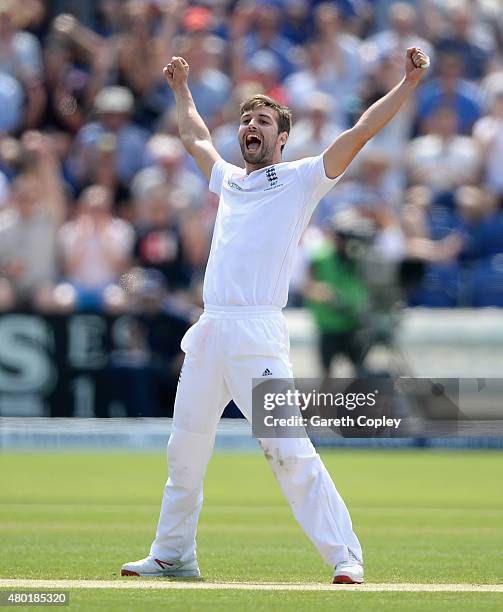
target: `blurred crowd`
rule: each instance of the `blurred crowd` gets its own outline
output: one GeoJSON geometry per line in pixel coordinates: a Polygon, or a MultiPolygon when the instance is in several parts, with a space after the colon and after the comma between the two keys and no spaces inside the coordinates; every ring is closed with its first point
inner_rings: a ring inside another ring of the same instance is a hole
{"type": "Polygon", "coordinates": [[[159,295],[159,303],[194,314],[202,304],[202,281],[218,202],[178,139],[174,98],[163,80],[162,68],[173,54],[185,57],[190,65],[190,85],[197,107],[211,130],[216,148],[227,161],[242,165],[237,136],[240,102],[249,95],[262,92],[293,108],[294,124],[285,152],[286,161],[317,154],[403,76],[406,47],[419,45],[431,55],[432,67],[413,100],[360,154],[337,187],[322,200],[302,241],[292,287],[292,305],[323,298],[312,274],[321,252],[341,227],[358,245],[343,257],[368,252],[395,267],[405,292],[400,297],[413,306],[503,306],[503,13],[499,0],[417,0],[403,3],[389,0],[239,0],[100,0],[81,2],[74,0],[0,0],[0,312],[18,308],[47,312],[86,310],[121,313],[159,295]]]}

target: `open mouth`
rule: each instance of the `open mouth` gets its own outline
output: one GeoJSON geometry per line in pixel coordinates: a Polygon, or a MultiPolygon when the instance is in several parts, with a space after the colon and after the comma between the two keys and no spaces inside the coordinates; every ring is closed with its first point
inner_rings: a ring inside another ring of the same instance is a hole
{"type": "Polygon", "coordinates": [[[245,138],[245,145],[248,151],[252,152],[256,152],[260,147],[262,143],[261,139],[258,135],[254,134],[248,134],[245,138]]]}

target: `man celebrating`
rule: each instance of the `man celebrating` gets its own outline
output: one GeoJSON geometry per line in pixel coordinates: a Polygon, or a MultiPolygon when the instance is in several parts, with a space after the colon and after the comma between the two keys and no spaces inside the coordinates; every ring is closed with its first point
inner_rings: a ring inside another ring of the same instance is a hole
{"type": "MultiPolygon", "coordinates": [[[[188,86],[189,65],[182,57],[174,57],[163,72],[175,96],[181,141],[209,180],[209,189],[220,197],[219,205],[204,283],[204,314],[183,338],[181,345],[186,355],[176,397],[172,431],[168,445],[169,476],[165,488],[156,536],[147,558],[122,565],[122,576],[149,576],[192,577],[200,575],[196,554],[196,530],[203,499],[203,479],[213,448],[217,424],[224,408],[232,397],[250,422],[252,415],[252,379],[265,375],[281,378],[293,378],[289,355],[288,332],[281,310],[286,304],[295,249],[317,203],[338,181],[357,152],[391,120],[415,89],[429,63],[428,57],[418,48],[408,48],[406,58],[405,76],[399,84],[367,110],[353,128],[341,134],[322,155],[287,163],[280,161],[290,130],[291,112],[266,96],[256,95],[242,104],[238,137],[245,164],[245,169],[224,162],[213,146],[209,131],[197,111],[188,86]]],[[[259,441],[296,518],[325,561],[334,568],[333,583],[363,583],[363,566],[361,546],[353,530],[349,513],[322,461],[308,438],[264,438],[259,441]]]]}

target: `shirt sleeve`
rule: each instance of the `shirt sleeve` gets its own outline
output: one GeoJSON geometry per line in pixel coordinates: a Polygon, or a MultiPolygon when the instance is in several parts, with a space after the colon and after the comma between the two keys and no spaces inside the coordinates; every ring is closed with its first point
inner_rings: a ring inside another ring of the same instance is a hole
{"type": "Polygon", "coordinates": [[[330,178],[326,176],[323,158],[323,154],[315,157],[310,157],[302,159],[295,163],[296,169],[304,192],[306,205],[309,214],[312,213],[319,201],[337,184],[344,174],[344,172],[335,178],[330,178]]]}
{"type": "Polygon", "coordinates": [[[220,158],[214,164],[211,173],[209,185],[209,190],[216,195],[220,195],[225,177],[228,172],[233,169],[237,168],[231,164],[220,158]]]}

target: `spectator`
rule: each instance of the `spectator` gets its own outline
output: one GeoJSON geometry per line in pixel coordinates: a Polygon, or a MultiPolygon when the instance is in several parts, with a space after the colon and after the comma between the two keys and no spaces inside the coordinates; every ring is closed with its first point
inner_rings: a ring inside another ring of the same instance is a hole
{"type": "Polygon", "coordinates": [[[457,261],[464,246],[464,239],[458,231],[458,224],[451,212],[444,207],[433,206],[432,191],[423,185],[409,188],[405,198],[405,204],[402,210],[402,228],[406,243],[406,252],[400,271],[401,283],[405,290],[408,303],[412,306],[443,307],[456,306],[460,300],[460,282],[461,270],[457,261]]]}
{"type": "Polygon", "coordinates": [[[457,120],[455,112],[451,107],[441,106],[431,113],[427,126],[427,134],[414,139],[409,143],[406,154],[409,179],[412,184],[423,184],[428,185],[438,193],[451,192],[459,186],[466,183],[475,184],[480,178],[482,163],[481,151],[476,141],[471,137],[456,134],[457,120]]]}
{"type": "MultiPolygon", "coordinates": [[[[46,128],[67,131],[74,134],[85,124],[87,105],[94,94],[93,88],[92,69],[87,71],[83,64],[78,62],[77,42],[81,37],[87,40],[88,34],[86,30],[83,34],[76,34],[83,28],[77,24],[75,19],[70,16],[62,15],[54,23],[53,30],[44,49],[45,68],[46,72],[44,113],[41,117],[41,121],[46,128]]],[[[92,47],[87,53],[93,53],[92,47]]]]}
{"type": "Polygon", "coordinates": [[[56,233],[65,216],[65,206],[58,161],[49,138],[35,132],[28,132],[23,139],[25,157],[27,169],[15,179],[9,204],[0,214],[0,279],[2,287],[0,303],[0,309],[16,307],[51,309],[50,295],[57,278],[56,257],[56,233]]]}
{"type": "Polygon", "coordinates": [[[155,269],[161,273],[167,286],[171,290],[187,289],[190,283],[190,271],[185,258],[173,196],[165,185],[155,186],[144,193],[144,197],[136,201],[136,233],[134,251],[135,258],[138,265],[144,268],[155,269]]]}
{"type": "Polygon", "coordinates": [[[255,81],[260,85],[260,89],[267,95],[278,101],[281,104],[287,104],[287,94],[285,89],[282,85],[279,77],[280,67],[279,63],[275,57],[270,51],[264,50],[260,50],[252,56],[248,64],[249,72],[247,80],[255,81]]]}
{"type": "MultiPolygon", "coordinates": [[[[496,228],[498,220],[495,210],[495,201],[488,193],[476,186],[463,185],[456,192],[455,196],[456,210],[458,221],[458,231],[464,236],[464,247],[461,254],[462,258],[468,261],[477,259],[484,255],[492,255],[503,251],[503,245],[499,245],[495,252],[490,252],[489,242],[495,242],[491,234],[491,224],[496,228]]],[[[501,229],[498,236],[501,240],[501,229]]]]}
{"type": "Polygon", "coordinates": [[[281,79],[285,78],[293,71],[297,61],[293,44],[281,34],[281,12],[279,7],[273,3],[267,2],[260,2],[252,9],[238,7],[233,15],[232,32],[233,41],[238,45],[240,44],[238,39],[242,37],[243,53],[246,60],[250,60],[259,50],[267,50],[274,55],[279,64],[281,79]]]}
{"type": "Polygon", "coordinates": [[[22,121],[24,129],[32,129],[38,127],[40,116],[43,111],[44,95],[42,83],[43,73],[43,66],[40,45],[36,37],[31,33],[23,30],[22,26],[29,21],[13,0],[0,0],[0,102],[2,109],[2,118],[0,122],[0,130],[10,132],[20,128],[22,121]]]}
{"type": "Polygon", "coordinates": [[[157,134],[149,139],[146,149],[146,162],[152,164],[137,173],[131,184],[132,195],[135,200],[142,200],[148,197],[148,192],[159,187],[164,187],[165,191],[169,193],[177,209],[182,209],[187,207],[198,208],[204,203],[207,195],[207,188],[205,183],[198,175],[185,168],[186,154],[178,138],[162,134],[157,134]]]}
{"type": "Polygon", "coordinates": [[[479,119],[482,113],[481,94],[478,86],[462,78],[463,74],[463,63],[458,55],[449,53],[439,57],[437,66],[438,72],[438,77],[428,82],[419,89],[417,102],[418,116],[419,120],[424,123],[436,110],[440,106],[451,105],[455,112],[457,117],[456,130],[463,134],[469,133],[475,121],[479,119]]]}
{"type": "Polygon", "coordinates": [[[96,8],[96,30],[98,34],[106,38],[108,38],[118,33],[122,26],[122,13],[121,11],[123,4],[122,0],[98,0],[96,8]]]}
{"type": "Polygon", "coordinates": [[[203,288],[204,272],[208,258],[211,239],[211,227],[214,220],[202,211],[188,211],[182,215],[180,223],[180,233],[185,262],[185,266],[190,270],[190,284],[187,289],[185,296],[190,302],[202,308],[203,306],[203,288]]]}
{"type": "Polygon", "coordinates": [[[36,37],[29,32],[17,29],[14,21],[19,17],[18,4],[13,0],[0,0],[0,71],[9,74],[22,82],[26,79],[36,75],[40,76],[43,72],[42,60],[40,46],[36,37]]]}
{"type": "Polygon", "coordinates": [[[65,282],[71,287],[76,309],[102,310],[110,307],[109,296],[116,297],[112,290],[117,284],[121,275],[131,263],[134,234],[129,224],[111,214],[112,201],[110,192],[102,186],[90,186],[83,191],[79,200],[79,208],[75,219],[66,223],[59,231],[59,250],[65,282]]]}
{"type": "Polygon", "coordinates": [[[473,135],[475,139],[479,144],[483,153],[485,164],[485,172],[484,181],[487,188],[498,194],[503,204],[503,173],[501,168],[501,164],[503,157],[503,87],[493,94],[490,104],[490,112],[476,122],[473,131],[473,135]]]}
{"type": "Polygon", "coordinates": [[[114,396],[125,407],[127,416],[136,417],[171,417],[179,374],[183,359],[180,344],[183,335],[200,314],[200,310],[179,302],[169,293],[160,273],[153,270],[132,269],[126,276],[125,287],[130,296],[131,312],[128,347],[124,350],[116,351],[111,355],[110,372],[112,376],[114,396]]]}
{"type": "Polygon", "coordinates": [[[318,155],[324,151],[343,130],[342,127],[329,120],[329,113],[332,105],[332,101],[329,96],[321,92],[315,92],[310,98],[307,103],[305,115],[300,117],[293,127],[291,131],[285,151],[284,159],[287,161],[318,155]]]}
{"type": "Polygon", "coordinates": [[[179,45],[179,52],[190,64],[189,85],[198,110],[207,123],[212,126],[215,116],[228,99],[231,91],[231,83],[228,77],[222,70],[211,65],[212,37],[202,32],[195,32],[184,36],[179,45]]]}
{"type": "Polygon", "coordinates": [[[45,52],[46,80],[46,89],[47,95],[44,114],[42,120],[45,127],[51,129],[56,129],[73,132],[77,132],[83,125],[85,121],[85,117],[82,98],[85,91],[86,77],[72,65],[68,48],[61,43],[55,41],[46,47],[45,52]]]}
{"type": "Polygon", "coordinates": [[[289,41],[295,45],[304,45],[312,35],[313,26],[309,8],[309,4],[307,0],[291,0],[284,5],[284,11],[282,19],[282,35],[286,37],[289,41]]]}
{"type": "Polygon", "coordinates": [[[401,211],[401,226],[405,238],[406,250],[406,257],[412,260],[436,264],[453,262],[460,254],[463,248],[464,242],[458,230],[459,225],[451,214],[442,207],[439,211],[433,211],[433,194],[429,188],[422,186],[416,186],[409,189],[405,195],[403,207],[401,211]],[[438,215],[440,211],[442,228],[439,232],[438,221],[438,215]]]}
{"type": "Polygon", "coordinates": [[[173,47],[184,4],[183,0],[173,0],[172,2],[146,3],[139,0],[129,0],[120,7],[118,13],[122,16],[120,32],[115,32],[111,40],[102,42],[102,59],[100,67],[103,73],[102,85],[112,81],[131,90],[135,98],[135,121],[147,130],[151,130],[153,125],[166,109],[166,94],[162,74],[162,68],[175,51],[173,47]]]}
{"type": "Polygon", "coordinates": [[[131,121],[134,104],[133,94],[126,87],[110,86],[101,90],[96,97],[94,106],[97,117],[95,121],[90,122],[83,126],[77,135],[72,154],[71,167],[73,177],[78,186],[83,186],[89,181],[96,163],[96,157],[104,138],[111,133],[116,139],[116,156],[115,163],[117,175],[120,182],[127,184],[138,170],[145,166],[145,148],[148,135],[131,121]]]}
{"type": "Polygon", "coordinates": [[[417,28],[419,20],[417,12],[415,8],[411,3],[405,2],[395,2],[388,8],[388,18],[389,28],[375,34],[368,39],[364,44],[362,50],[363,55],[371,70],[377,66],[386,58],[395,55],[398,51],[401,55],[404,49],[415,46],[421,47],[434,61],[434,55],[432,45],[417,33],[417,28]]]}
{"type": "Polygon", "coordinates": [[[331,120],[344,127],[348,127],[348,117],[349,107],[343,105],[349,101],[339,96],[338,66],[325,56],[324,49],[320,42],[315,40],[310,42],[306,49],[306,64],[304,68],[292,74],[285,82],[289,100],[293,110],[298,114],[305,113],[311,98],[315,92],[322,92],[330,96],[331,101],[330,116],[331,120]]]}
{"type": "Polygon", "coordinates": [[[356,96],[365,76],[360,50],[361,42],[358,38],[344,31],[340,14],[336,5],[329,2],[322,2],[315,7],[314,18],[316,38],[320,43],[325,62],[325,68],[332,66],[334,70],[332,77],[336,80],[335,86],[338,103],[343,111],[347,112],[356,96]]]}
{"type": "Polygon", "coordinates": [[[447,53],[454,54],[462,60],[464,78],[471,80],[479,80],[485,75],[489,62],[495,51],[495,41],[489,29],[480,27],[480,23],[475,23],[475,7],[464,0],[460,0],[453,4],[445,14],[446,22],[445,31],[435,45],[437,51],[441,54],[447,53]]]}
{"type": "Polygon", "coordinates": [[[155,58],[151,34],[151,27],[149,11],[149,4],[136,0],[128,0],[125,4],[123,13],[125,30],[117,38],[117,68],[118,72],[117,79],[120,84],[127,88],[137,97],[141,98],[148,93],[152,86],[154,71],[157,67],[153,62],[155,58]]]}
{"type": "Polygon", "coordinates": [[[399,204],[400,193],[391,187],[386,179],[390,166],[390,160],[386,152],[378,149],[367,146],[361,153],[358,166],[353,168],[354,175],[352,180],[347,180],[340,184],[325,197],[320,204],[317,218],[323,223],[335,214],[340,211],[350,208],[358,209],[368,215],[373,215],[377,209],[382,207],[390,209],[392,214],[396,214],[399,204]]]}

